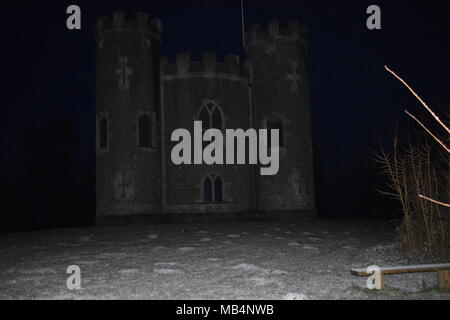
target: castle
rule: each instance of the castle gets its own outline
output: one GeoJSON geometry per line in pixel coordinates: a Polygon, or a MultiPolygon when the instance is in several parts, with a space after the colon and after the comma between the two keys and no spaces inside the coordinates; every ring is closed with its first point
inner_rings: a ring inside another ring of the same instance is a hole
{"type": "Polygon", "coordinates": [[[267,29],[253,24],[245,34],[246,63],[241,63],[238,56],[227,55],[223,61],[217,61],[215,53],[205,52],[202,61],[191,61],[190,53],[178,53],[173,64],[161,55],[162,26],[159,19],[149,19],[147,14],[138,12],[134,20],[126,19],[124,12],[118,11],[110,18],[103,16],[98,19],[96,30],[96,217],[97,224],[134,222],[140,219],[149,219],[179,221],[313,216],[315,212],[307,60],[307,29],[292,20],[283,28],[277,20],[269,21],[267,29]],[[196,120],[202,121],[204,128],[233,128],[278,129],[280,138],[280,170],[275,176],[261,176],[256,165],[176,165],[171,162],[170,153],[174,144],[171,140],[171,133],[178,128],[185,128],[192,132],[196,120]]]}

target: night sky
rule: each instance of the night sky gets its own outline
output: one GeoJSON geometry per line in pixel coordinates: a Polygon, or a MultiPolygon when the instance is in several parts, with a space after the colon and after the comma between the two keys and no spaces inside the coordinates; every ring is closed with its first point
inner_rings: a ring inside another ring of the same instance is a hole
{"type": "MultiPolygon", "coordinates": [[[[351,166],[360,149],[365,147],[378,135],[382,141],[390,141],[395,120],[407,117],[401,111],[406,107],[417,114],[421,108],[413,97],[383,69],[383,65],[389,65],[412,84],[422,96],[439,110],[444,110],[450,101],[449,81],[450,69],[450,7],[447,1],[268,1],[244,0],[246,25],[264,24],[270,19],[297,19],[309,28],[309,60],[312,125],[315,144],[328,143],[328,165],[337,170],[345,170],[351,166]],[[366,27],[366,8],[372,4],[380,5],[382,13],[382,30],[369,31],[366,27]]],[[[47,120],[59,116],[71,117],[80,123],[84,143],[82,156],[87,160],[94,149],[95,123],[95,54],[94,31],[96,19],[103,13],[110,15],[117,9],[125,10],[129,19],[133,18],[136,11],[140,10],[160,19],[163,26],[163,53],[173,62],[176,52],[191,51],[193,59],[200,59],[203,51],[217,51],[219,58],[226,54],[239,54],[243,60],[244,52],[242,45],[240,0],[218,1],[129,1],[42,1],[2,3],[1,17],[2,47],[1,51],[2,71],[1,101],[2,105],[1,127],[2,169],[7,172],[20,172],[23,161],[22,135],[26,129],[35,128],[47,120]],[[69,31],[66,27],[66,7],[71,4],[80,5],[82,13],[82,30],[69,31]]]]}

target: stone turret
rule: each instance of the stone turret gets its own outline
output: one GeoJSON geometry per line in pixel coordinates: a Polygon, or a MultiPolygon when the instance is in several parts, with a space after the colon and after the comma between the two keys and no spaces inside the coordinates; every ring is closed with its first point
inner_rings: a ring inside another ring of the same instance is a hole
{"type": "Polygon", "coordinates": [[[261,212],[282,211],[291,211],[309,213],[314,212],[314,192],[312,162],[312,150],[310,120],[309,91],[307,60],[307,35],[306,28],[295,21],[289,21],[285,27],[280,27],[279,20],[271,20],[266,29],[258,25],[251,25],[245,36],[247,53],[250,70],[252,89],[253,111],[253,119],[255,128],[280,129],[280,170],[276,176],[257,176],[256,184],[257,200],[257,210],[261,212]]]}
{"type": "Polygon", "coordinates": [[[96,154],[97,174],[96,188],[97,222],[102,224],[104,220],[121,222],[128,215],[159,213],[161,209],[160,188],[160,139],[159,135],[160,67],[160,46],[162,29],[159,19],[149,20],[147,14],[138,12],[134,20],[127,20],[123,11],[118,11],[113,14],[112,20],[105,16],[99,18],[96,30],[97,49],[96,53],[97,65],[96,75],[97,93],[96,101],[97,131],[97,150],[96,154]]]}

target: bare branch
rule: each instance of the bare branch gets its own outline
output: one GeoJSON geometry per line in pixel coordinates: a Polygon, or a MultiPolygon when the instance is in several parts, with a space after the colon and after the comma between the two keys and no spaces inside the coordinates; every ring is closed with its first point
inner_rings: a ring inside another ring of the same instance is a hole
{"type": "Polygon", "coordinates": [[[450,204],[449,204],[435,200],[432,199],[425,196],[419,194],[419,197],[423,199],[427,200],[436,204],[443,205],[441,206],[449,207],[450,209],[450,204]]]}
{"type": "Polygon", "coordinates": [[[410,92],[414,95],[427,110],[436,120],[450,135],[450,130],[439,118],[431,109],[406,82],[393,71],[386,66],[385,65],[385,69],[395,77],[407,87],[410,92]]]}
{"type": "Polygon", "coordinates": [[[440,140],[423,124],[413,115],[406,110],[405,111],[405,112],[429,133],[448,153],[450,153],[450,149],[440,140]]]}

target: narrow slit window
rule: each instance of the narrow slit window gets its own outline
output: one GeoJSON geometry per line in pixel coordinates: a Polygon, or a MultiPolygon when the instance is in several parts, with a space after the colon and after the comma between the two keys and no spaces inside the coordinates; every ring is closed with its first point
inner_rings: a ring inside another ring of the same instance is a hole
{"type": "Polygon", "coordinates": [[[138,145],[141,147],[147,148],[151,147],[152,137],[152,129],[150,116],[146,114],[139,116],[138,125],[138,145]]]}
{"type": "Polygon", "coordinates": [[[99,147],[102,149],[104,149],[108,148],[108,123],[106,118],[104,117],[100,120],[99,129],[99,147]]]}

